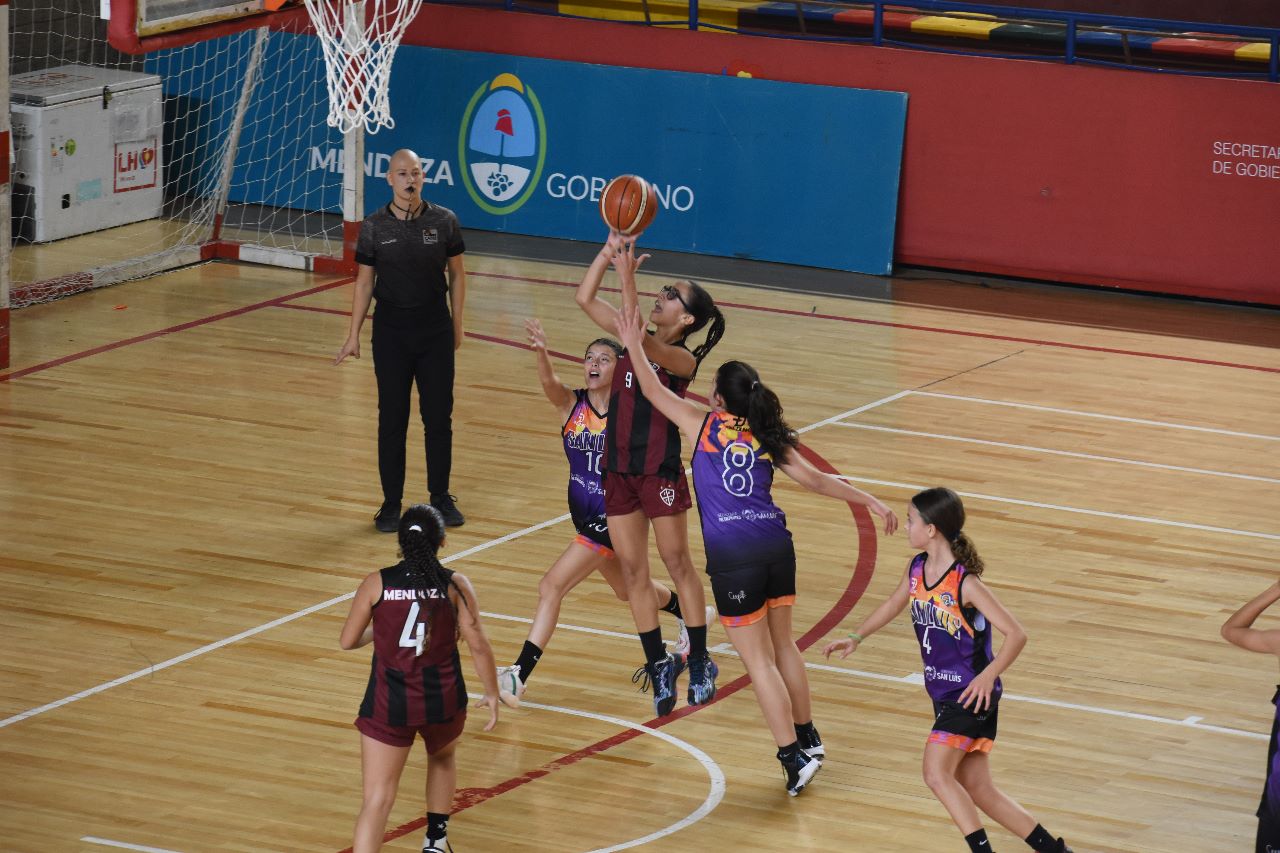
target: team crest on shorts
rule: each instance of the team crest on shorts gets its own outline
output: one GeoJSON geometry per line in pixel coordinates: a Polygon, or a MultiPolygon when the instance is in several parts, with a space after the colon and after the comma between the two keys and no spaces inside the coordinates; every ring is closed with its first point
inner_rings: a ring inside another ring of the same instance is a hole
{"type": "Polygon", "coordinates": [[[663,487],[659,493],[660,499],[669,507],[673,505],[676,494],[674,488],[669,486],[667,487],[663,487]]]}

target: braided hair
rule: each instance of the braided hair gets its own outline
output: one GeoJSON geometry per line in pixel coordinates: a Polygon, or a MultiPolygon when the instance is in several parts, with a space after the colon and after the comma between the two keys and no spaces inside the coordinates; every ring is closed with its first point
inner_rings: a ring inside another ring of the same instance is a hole
{"type": "Polygon", "coordinates": [[[751,365],[732,359],[722,364],[716,372],[715,387],[723,400],[726,411],[738,417],[745,417],[752,434],[777,463],[784,463],[791,448],[799,445],[798,434],[784,421],[782,404],[776,394],[759,380],[759,374],[751,365]]]}
{"type": "Polygon", "coordinates": [[[978,554],[974,543],[963,531],[965,512],[961,499],[954,491],[944,487],[934,487],[916,494],[911,500],[924,523],[933,525],[947,540],[955,557],[970,573],[980,576],[984,569],[984,562],[978,554]]]}
{"type": "Polygon", "coordinates": [[[447,600],[456,617],[456,607],[448,594],[450,585],[458,591],[460,599],[466,607],[466,598],[453,579],[453,572],[445,568],[438,559],[437,552],[445,537],[445,524],[438,510],[427,504],[416,504],[409,507],[401,517],[398,534],[400,548],[410,581],[421,599],[442,596],[447,600]]]}
{"type": "Polygon", "coordinates": [[[688,281],[689,288],[688,307],[689,312],[694,318],[694,322],[687,326],[681,339],[682,344],[691,335],[710,324],[704,342],[691,350],[696,362],[695,371],[705,357],[723,337],[726,326],[725,318],[706,289],[696,282],[688,281]]]}

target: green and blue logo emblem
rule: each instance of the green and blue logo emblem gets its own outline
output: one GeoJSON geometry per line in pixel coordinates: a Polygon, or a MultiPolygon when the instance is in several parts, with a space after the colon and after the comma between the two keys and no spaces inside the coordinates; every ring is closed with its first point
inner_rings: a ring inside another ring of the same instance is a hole
{"type": "Polygon", "coordinates": [[[546,123],[540,104],[533,91],[513,74],[503,73],[480,86],[469,101],[459,130],[458,153],[464,184],[471,198],[482,210],[495,215],[509,214],[520,208],[531,196],[538,183],[546,158],[546,123]]]}

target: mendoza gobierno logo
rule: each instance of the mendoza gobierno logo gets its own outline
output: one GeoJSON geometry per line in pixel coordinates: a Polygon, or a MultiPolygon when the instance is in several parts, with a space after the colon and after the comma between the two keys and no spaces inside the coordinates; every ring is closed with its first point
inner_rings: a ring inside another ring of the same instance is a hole
{"type": "Polygon", "coordinates": [[[482,210],[497,215],[511,214],[526,202],[536,187],[544,165],[546,150],[546,129],[544,115],[535,93],[514,74],[502,73],[480,86],[469,101],[460,125],[458,153],[464,185],[472,199],[482,210]]]}

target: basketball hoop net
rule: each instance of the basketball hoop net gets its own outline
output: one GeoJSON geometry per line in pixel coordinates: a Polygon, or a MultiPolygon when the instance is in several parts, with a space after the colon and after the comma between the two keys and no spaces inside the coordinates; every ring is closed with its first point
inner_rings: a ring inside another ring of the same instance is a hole
{"type": "Polygon", "coordinates": [[[306,7],[324,51],[329,102],[328,124],[345,134],[360,126],[370,133],[396,126],[389,105],[389,80],[393,58],[408,25],[421,8],[422,0],[305,0],[306,7]]]}

